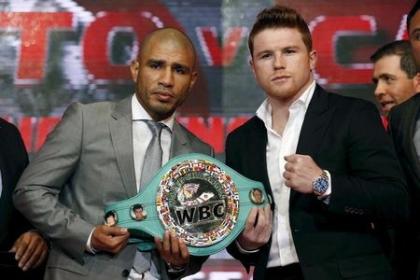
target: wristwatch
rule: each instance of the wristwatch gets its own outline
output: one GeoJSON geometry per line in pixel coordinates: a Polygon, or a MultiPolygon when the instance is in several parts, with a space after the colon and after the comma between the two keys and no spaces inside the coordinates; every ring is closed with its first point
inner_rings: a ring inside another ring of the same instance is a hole
{"type": "Polygon", "coordinates": [[[314,193],[318,196],[320,196],[324,194],[328,189],[329,183],[329,179],[327,174],[325,170],[323,170],[321,175],[312,182],[312,185],[314,193]]]}
{"type": "Polygon", "coordinates": [[[170,275],[171,273],[171,276],[178,275],[180,275],[184,273],[185,271],[185,266],[180,266],[172,265],[171,263],[167,262],[167,270],[170,275]]]}

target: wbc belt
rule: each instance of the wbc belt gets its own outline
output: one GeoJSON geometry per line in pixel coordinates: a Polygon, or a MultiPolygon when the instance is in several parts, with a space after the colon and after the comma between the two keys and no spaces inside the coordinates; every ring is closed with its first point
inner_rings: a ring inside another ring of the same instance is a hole
{"type": "Polygon", "coordinates": [[[254,207],[263,207],[267,204],[269,199],[266,194],[262,183],[248,179],[216,159],[203,154],[193,153],[183,155],[173,158],[166,163],[144,189],[134,197],[108,205],[105,209],[105,223],[111,226],[116,224],[129,230],[131,243],[136,243],[140,251],[145,251],[154,249],[153,236],[163,237],[165,230],[173,232],[185,242],[191,255],[201,256],[214,254],[224,249],[237,237],[244,228],[249,211],[254,207]]]}

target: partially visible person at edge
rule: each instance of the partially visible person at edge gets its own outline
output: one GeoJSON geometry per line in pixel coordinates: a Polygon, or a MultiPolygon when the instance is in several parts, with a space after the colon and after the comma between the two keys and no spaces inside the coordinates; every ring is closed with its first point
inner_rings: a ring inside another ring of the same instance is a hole
{"type": "Polygon", "coordinates": [[[250,63],[257,82],[266,93],[267,98],[249,121],[228,135],[226,146],[226,160],[227,164],[249,178],[263,182],[267,193],[273,197],[274,219],[270,220],[264,213],[251,212],[246,228],[228,250],[247,267],[255,266],[254,279],[274,279],[337,280],[348,279],[381,280],[392,279],[391,268],[377,231],[375,223],[395,223],[408,218],[408,198],[402,173],[392,144],[382,125],[377,108],[369,102],[359,99],[346,97],[327,92],[314,82],[313,73],[316,63],[316,52],[312,47],[311,35],[307,24],[295,10],[280,6],[274,6],[259,13],[249,35],[250,63]],[[273,229],[270,237],[271,224],[273,229]]]}
{"type": "Polygon", "coordinates": [[[160,166],[176,155],[194,152],[213,155],[211,147],[197,138],[175,120],[175,111],[187,97],[197,78],[195,50],[189,38],[179,30],[172,28],[163,28],[151,33],[143,40],[138,57],[130,67],[137,92],[118,102],[102,102],[84,105],[77,102],[68,108],[60,122],[48,137],[44,145],[23,174],[14,193],[14,202],[24,215],[46,235],[51,238],[52,247],[46,270],[46,279],[98,279],[177,279],[198,271],[206,258],[191,257],[185,243],[174,234],[166,232],[163,239],[155,238],[156,250],[149,252],[139,252],[134,244],[127,244],[130,234],[126,228],[103,225],[104,208],[107,203],[126,199],[135,195],[149,184],[149,172],[142,172],[152,165],[160,166]],[[153,157],[146,162],[149,144],[156,145],[161,157],[153,157]]]}
{"type": "Polygon", "coordinates": [[[42,279],[44,273],[45,261],[48,251],[47,243],[44,239],[17,210],[13,205],[12,196],[15,187],[20,176],[28,163],[28,156],[19,132],[13,125],[0,118],[0,275],[6,276],[12,279],[27,279],[33,280],[42,279]]]}
{"type": "Polygon", "coordinates": [[[388,127],[388,121],[387,117],[390,110],[395,106],[407,100],[417,93],[420,89],[420,74],[417,74],[415,61],[409,41],[400,40],[391,42],[381,47],[374,52],[370,58],[370,59],[373,64],[373,71],[372,80],[375,85],[375,89],[374,94],[382,112],[384,125],[388,127]]]}
{"type": "MultiPolygon", "coordinates": [[[[410,201],[410,216],[409,223],[404,226],[397,229],[395,239],[395,262],[398,280],[405,280],[420,279],[420,268],[419,266],[420,256],[420,157],[420,91],[417,87],[417,94],[401,104],[392,108],[389,114],[389,131],[393,139],[396,151],[407,180],[407,184],[410,201]]],[[[409,13],[407,19],[407,28],[411,45],[417,68],[417,73],[420,69],[420,3],[418,0],[409,13]]]]}

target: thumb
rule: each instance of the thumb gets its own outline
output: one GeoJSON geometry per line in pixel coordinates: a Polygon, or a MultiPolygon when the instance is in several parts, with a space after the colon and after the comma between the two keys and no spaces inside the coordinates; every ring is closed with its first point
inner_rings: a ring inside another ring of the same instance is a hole
{"type": "Polygon", "coordinates": [[[14,246],[7,252],[14,253],[16,252],[16,245],[12,245],[14,246]]]}
{"type": "Polygon", "coordinates": [[[126,235],[128,232],[127,228],[117,227],[114,226],[114,227],[105,226],[106,230],[107,233],[111,235],[117,236],[126,235]]]}

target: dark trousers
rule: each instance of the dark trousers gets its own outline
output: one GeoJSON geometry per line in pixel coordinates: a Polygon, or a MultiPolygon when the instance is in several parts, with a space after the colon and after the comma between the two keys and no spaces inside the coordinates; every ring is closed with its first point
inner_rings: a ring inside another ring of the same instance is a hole
{"type": "Polygon", "coordinates": [[[299,264],[295,263],[296,264],[291,264],[286,266],[280,267],[273,267],[267,268],[265,279],[266,280],[280,280],[278,279],[285,280],[304,280],[302,272],[300,267],[299,264]]]}

